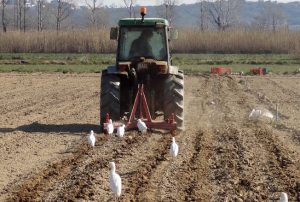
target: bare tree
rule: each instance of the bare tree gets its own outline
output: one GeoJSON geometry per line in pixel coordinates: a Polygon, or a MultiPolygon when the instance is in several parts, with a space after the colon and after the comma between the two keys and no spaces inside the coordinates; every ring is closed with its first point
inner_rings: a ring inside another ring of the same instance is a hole
{"type": "Polygon", "coordinates": [[[26,15],[29,8],[29,2],[28,4],[27,0],[16,0],[15,3],[15,5],[13,9],[14,15],[14,21],[15,27],[21,31],[26,31],[26,20],[27,15],[26,15]]]}
{"type": "Polygon", "coordinates": [[[15,2],[12,9],[14,10],[12,10],[13,14],[13,24],[16,29],[18,29],[18,9],[17,11],[18,7],[16,6],[18,6],[17,2],[15,2]]]}
{"type": "Polygon", "coordinates": [[[7,21],[6,17],[5,10],[7,4],[7,0],[1,0],[2,14],[1,12],[2,16],[1,14],[2,21],[1,19],[2,23],[2,27],[4,33],[5,32],[7,31],[7,21]]]}
{"type": "Polygon", "coordinates": [[[72,4],[71,5],[71,1],[67,0],[56,0],[56,10],[55,14],[56,22],[56,29],[58,32],[61,28],[61,23],[70,16],[71,13],[74,8],[72,4]]]}
{"type": "Polygon", "coordinates": [[[165,7],[165,17],[169,22],[171,24],[173,23],[175,16],[175,8],[177,1],[178,0],[163,0],[163,4],[165,7]]]}
{"type": "Polygon", "coordinates": [[[22,2],[24,1],[20,0],[17,0],[17,26],[20,31],[22,30],[22,6],[23,8],[22,4],[23,6],[22,2]]]}
{"type": "Polygon", "coordinates": [[[275,32],[279,28],[284,26],[287,24],[285,15],[284,14],[280,6],[277,2],[273,2],[269,1],[270,2],[264,2],[262,11],[256,16],[255,16],[253,24],[256,28],[263,30],[271,29],[271,30],[275,32]]]}
{"type": "Polygon", "coordinates": [[[93,27],[97,27],[100,23],[101,19],[100,20],[101,16],[101,12],[102,0],[85,0],[87,6],[90,12],[89,17],[88,17],[90,22],[93,27]]]}
{"type": "Polygon", "coordinates": [[[199,15],[195,17],[199,18],[199,23],[201,31],[203,31],[207,29],[208,28],[209,20],[209,13],[207,9],[208,7],[208,2],[204,0],[198,0],[199,8],[199,15]]]}
{"type": "Polygon", "coordinates": [[[22,29],[25,33],[26,29],[26,13],[27,9],[28,9],[26,5],[27,1],[25,0],[16,0],[16,5],[14,7],[14,18],[15,22],[14,23],[16,28],[20,31],[22,31],[22,29]]]}
{"type": "Polygon", "coordinates": [[[160,6],[158,6],[156,11],[158,16],[161,17],[162,17],[168,20],[170,24],[173,24],[175,17],[175,7],[177,3],[177,0],[163,0],[159,2],[160,6]]]}
{"type": "Polygon", "coordinates": [[[26,5],[27,1],[25,0],[23,0],[23,32],[27,31],[26,30],[26,16],[27,6],[26,5]]]}
{"type": "Polygon", "coordinates": [[[212,23],[215,24],[219,31],[220,30],[224,30],[229,27],[232,26],[238,22],[239,13],[242,5],[242,1],[240,0],[215,0],[217,1],[213,1],[209,2],[208,7],[208,11],[211,18],[212,23]]]}
{"type": "Polygon", "coordinates": [[[40,2],[40,8],[38,10],[38,17],[37,22],[35,22],[38,26],[38,30],[41,31],[45,30],[46,28],[51,26],[52,22],[56,21],[55,16],[53,16],[53,6],[45,0],[39,0],[40,2]]]}
{"type": "Polygon", "coordinates": [[[123,0],[123,1],[125,5],[128,10],[130,18],[134,17],[134,5],[136,2],[136,0],[123,0]]]}
{"type": "Polygon", "coordinates": [[[42,31],[44,27],[44,23],[42,22],[44,22],[45,12],[43,12],[46,6],[46,4],[45,0],[37,0],[37,9],[38,17],[37,21],[38,27],[38,31],[42,31]]]}

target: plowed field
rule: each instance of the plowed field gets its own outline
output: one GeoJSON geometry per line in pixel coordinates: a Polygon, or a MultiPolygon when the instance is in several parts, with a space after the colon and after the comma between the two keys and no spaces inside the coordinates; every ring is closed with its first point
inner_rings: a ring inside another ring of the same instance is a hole
{"type": "Polygon", "coordinates": [[[123,185],[121,201],[267,201],[278,200],[280,192],[287,192],[291,201],[300,201],[300,77],[285,76],[247,77],[185,76],[185,113],[186,131],[176,135],[176,139],[179,145],[179,156],[172,160],[169,155],[169,147],[172,135],[162,132],[152,132],[142,135],[134,131],[125,133],[125,138],[107,137],[99,132],[99,97],[100,76],[96,74],[0,74],[0,201],[112,201],[113,197],[110,191],[108,181],[109,170],[108,165],[109,161],[115,161],[117,171],[121,176],[123,185]],[[247,116],[254,107],[266,109],[275,114],[276,104],[278,104],[279,114],[279,121],[262,118],[257,121],[250,121],[247,116]],[[97,142],[94,150],[86,146],[86,135],[91,128],[96,131],[97,142]]]}

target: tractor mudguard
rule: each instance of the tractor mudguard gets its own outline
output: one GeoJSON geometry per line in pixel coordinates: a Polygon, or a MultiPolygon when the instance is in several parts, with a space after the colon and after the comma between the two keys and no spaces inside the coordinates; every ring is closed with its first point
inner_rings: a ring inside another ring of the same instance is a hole
{"type": "MultiPolygon", "coordinates": [[[[107,74],[118,74],[127,75],[128,77],[128,73],[126,72],[119,72],[116,66],[114,65],[110,65],[112,66],[108,66],[107,69],[107,74]]],[[[169,74],[176,75],[178,75],[178,67],[176,66],[169,66],[169,74]]]]}
{"type": "Polygon", "coordinates": [[[119,73],[116,66],[114,65],[110,65],[112,66],[108,66],[107,69],[107,74],[114,74],[119,73]]]}
{"type": "Polygon", "coordinates": [[[178,67],[176,66],[169,66],[169,74],[176,75],[178,75],[178,67]]]}

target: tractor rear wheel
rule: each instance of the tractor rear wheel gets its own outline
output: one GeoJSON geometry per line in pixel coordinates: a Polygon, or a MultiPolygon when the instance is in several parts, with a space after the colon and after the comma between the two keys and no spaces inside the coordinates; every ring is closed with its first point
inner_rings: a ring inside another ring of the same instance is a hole
{"type": "Polygon", "coordinates": [[[106,117],[106,114],[109,113],[110,119],[114,120],[112,121],[119,120],[120,118],[120,79],[118,75],[111,74],[107,74],[107,73],[106,69],[102,71],[101,80],[101,88],[100,107],[101,127],[105,121],[106,117]]]}
{"type": "Polygon", "coordinates": [[[167,119],[174,113],[176,122],[177,122],[177,129],[183,131],[184,129],[184,75],[182,71],[178,71],[178,75],[168,75],[164,83],[164,98],[163,102],[164,118],[167,119]]]}

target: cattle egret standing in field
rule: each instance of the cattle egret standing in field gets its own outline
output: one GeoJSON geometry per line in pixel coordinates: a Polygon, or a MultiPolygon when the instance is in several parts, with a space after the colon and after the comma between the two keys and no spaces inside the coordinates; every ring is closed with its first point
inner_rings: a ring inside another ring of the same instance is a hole
{"type": "Polygon", "coordinates": [[[170,153],[173,158],[174,158],[178,155],[178,151],[179,149],[177,144],[175,140],[175,137],[172,137],[172,141],[170,149],[170,153]]]}
{"type": "Polygon", "coordinates": [[[125,130],[125,125],[123,124],[117,128],[117,136],[122,138],[124,136],[125,130]]]}
{"type": "Polygon", "coordinates": [[[281,196],[280,197],[279,202],[288,202],[288,196],[285,192],[281,192],[281,196]]]}
{"type": "Polygon", "coordinates": [[[137,126],[140,132],[145,133],[147,132],[147,127],[145,123],[146,122],[144,122],[140,119],[138,119],[137,126]]]}
{"type": "Polygon", "coordinates": [[[109,124],[108,122],[107,126],[106,130],[107,128],[107,132],[109,135],[113,134],[114,130],[114,127],[111,119],[109,119],[109,124]]]}
{"type": "Polygon", "coordinates": [[[96,139],[94,135],[94,131],[92,130],[91,130],[87,138],[88,138],[88,144],[92,146],[93,148],[95,145],[96,139]]]}
{"type": "Polygon", "coordinates": [[[114,193],[115,202],[117,198],[120,197],[121,193],[121,188],[122,190],[121,185],[122,187],[121,178],[115,171],[116,169],[115,167],[115,163],[114,162],[110,162],[109,164],[111,169],[109,179],[111,191],[114,193]]]}

